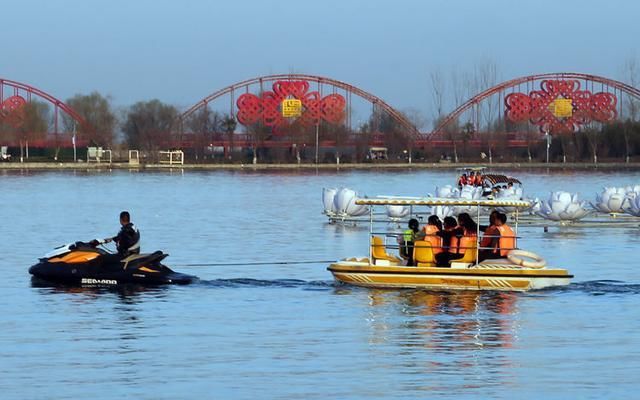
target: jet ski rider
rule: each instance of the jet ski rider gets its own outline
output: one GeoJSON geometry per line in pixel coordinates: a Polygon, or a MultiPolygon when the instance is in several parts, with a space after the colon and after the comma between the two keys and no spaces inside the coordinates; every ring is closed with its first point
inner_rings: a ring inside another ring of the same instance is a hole
{"type": "Polygon", "coordinates": [[[140,234],[138,230],[130,220],[130,214],[126,211],[122,211],[120,214],[120,219],[121,229],[115,237],[105,239],[106,244],[112,241],[116,243],[118,254],[122,259],[132,254],[140,254],[140,234]]]}

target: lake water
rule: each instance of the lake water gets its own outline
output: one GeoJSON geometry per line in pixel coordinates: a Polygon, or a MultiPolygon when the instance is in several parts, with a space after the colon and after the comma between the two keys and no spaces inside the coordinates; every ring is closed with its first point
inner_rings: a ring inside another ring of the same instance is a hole
{"type": "MultiPolygon", "coordinates": [[[[640,228],[551,228],[546,234],[541,227],[522,227],[523,247],[544,254],[551,265],[568,268],[576,276],[570,287],[521,294],[460,292],[444,293],[409,290],[372,290],[335,284],[324,263],[296,265],[249,265],[265,261],[328,260],[367,253],[368,227],[329,226],[321,212],[321,188],[346,185],[367,194],[423,195],[455,180],[454,171],[228,172],[171,171],[161,172],[0,172],[2,225],[0,299],[0,399],[78,399],[82,398],[191,399],[226,398],[234,399],[511,398],[528,399],[551,398],[635,398],[640,387],[640,228]],[[199,275],[201,282],[188,286],[121,290],[32,287],[27,270],[42,254],[63,243],[113,235],[118,229],[118,212],[128,208],[143,237],[143,251],[164,250],[171,255],[165,262],[179,271],[199,275]],[[244,263],[248,265],[189,267],[184,265],[200,263],[244,263]]],[[[563,171],[518,171],[529,196],[548,197],[549,190],[572,190],[591,200],[604,185],[640,184],[638,172],[563,171]]]]}

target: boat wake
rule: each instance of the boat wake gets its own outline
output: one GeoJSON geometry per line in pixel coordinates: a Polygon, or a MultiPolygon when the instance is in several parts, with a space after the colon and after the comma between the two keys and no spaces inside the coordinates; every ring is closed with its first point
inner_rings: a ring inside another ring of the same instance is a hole
{"type": "MultiPolygon", "coordinates": [[[[247,278],[234,278],[227,279],[200,280],[197,284],[203,285],[208,287],[217,288],[268,287],[275,288],[300,288],[306,290],[326,290],[344,287],[343,284],[333,281],[309,281],[294,279],[282,279],[270,280],[247,278]]],[[[576,282],[564,287],[557,287],[533,291],[525,293],[529,295],[559,293],[571,293],[575,292],[586,293],[592,295],[640,294],[640,284],[630,283],[613,280],[596,280],[592,281],[576,282]]],[[[359,290],[368,290],[365,288],[361,288],[349,286],[350,289],[359,290]]],[[[413,292],[417,289],[411,289],[413,292]]]]}
{"type": "Polygon", "coordinates": [[[302,288],[308,290],[326,290],[336,287],[336,283],[333,281],[309,281],[293,279],[283,279],[269,280],[246,278],[235,278],[231,279],[199,280],[198,283],[205,286],[216,288],[230,288],[253,287],[293,288],[302,288]]]}
{"type": "Polygon", "coordinates": [[[534,292],[531,293],[548,292],[552,292],[556,293],[561,292],[578,292],[587,293],[594,296],[601,295],[635,294],[640,294],[640,284],[632,283],[628,283],[623,281],[611,280],[593,280],[595,281],[574,282],[567,286],[563,287],[550,288],[545,290],[534,292]]]}

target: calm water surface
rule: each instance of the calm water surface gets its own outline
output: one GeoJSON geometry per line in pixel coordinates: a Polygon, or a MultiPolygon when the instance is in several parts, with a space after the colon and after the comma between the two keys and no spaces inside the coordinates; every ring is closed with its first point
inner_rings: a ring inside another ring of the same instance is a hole
{"type": "MultiPolygon", "coordinates": [[[[550,264],[568,268],[577,276],[570,287],[523,294],[370,290],[334,284],[325,264],[241,266],[179,267],[185,264],[337,259],[346,256],[367,254],[367,227],[328,226],[321,212],[321,188],[346,185],[368,194],[422,195],[454,180],[453,171],[337,172],[180,172],[144,173],[120,171],[116,172],[0,172],[2,222],[0,300],[0,398],[5,399],[69,399],[90,398],[189,399],[218,398],[248,399],[381,398],[633,398],[638,394],[640,373],[640,228],[552,228],[546,233],[539,227],[522,227],[525,247],[544,254],[550,264]],[[27,268],[52,247],[71,241],[113,235],[118,227],[117,214],[128,208],[143,234],[143,251],[163,250],[171,254],[166,263],[178,270],[200,276],[202,281],[190,286],[143,289],[71,289],[32,287],[27,268]]],[[[603,185],[640,184],[638,172],[534,172],[518,172],[530,196],[548,197],[548,190],[574,190],[591,200],[603,185]]]]}

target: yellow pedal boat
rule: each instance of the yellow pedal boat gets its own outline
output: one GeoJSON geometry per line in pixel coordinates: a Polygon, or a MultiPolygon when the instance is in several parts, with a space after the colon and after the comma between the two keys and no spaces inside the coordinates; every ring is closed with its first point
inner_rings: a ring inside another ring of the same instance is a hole
{"type": "MultiPolygon", "coordinates": [[[[420,288],[436,290],[472,290],[523,291],[568,285],[573,276],[565,269],[547,267],[543,259],[532,253],[514,249],[510,251],[508,258],[478,261],[478,240],[475,247],[466,249],[462,258],[452,261],[449,268],[436,267],[432,249],[428,245],[420,246],[417,241],[413,253],[417,266],[405,266],[403,259],[387,253],[387,249],[395,246],[386,245],[382,236],[397,237],[398,233],[384,233],[374,232],[372,215],[374,206],[389,205],[404,205],[412,207],[445,205],[452,206],[477,207],[477,221],[480,221],[480,208],[508,208],[515,211],[515,230],[517,238],[517,209],[531,206],[528,202],[517,200],[492,200],[482,199],[476,200],[429,198],[406,198],[390,197],[388,198],[357,199],[356,204],[370,205],[370,226],[371,244],[368,257],[351,257],[331,264],[328,269],[338,281],[353,285],[376,288],[420,288]],[[530,256],[534,261],[527,261],[530,256]]],[[[476,237],[480,239],[480,231],[476,237]]]]}

